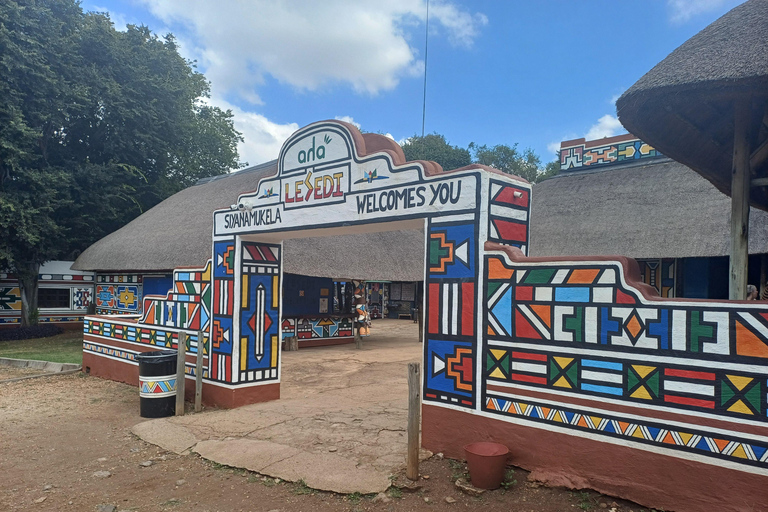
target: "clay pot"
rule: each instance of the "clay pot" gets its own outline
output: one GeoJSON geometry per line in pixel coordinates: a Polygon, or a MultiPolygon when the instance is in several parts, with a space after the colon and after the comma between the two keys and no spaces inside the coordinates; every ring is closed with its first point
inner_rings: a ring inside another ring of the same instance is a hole
{"type": "Polygon", "coordinates": [[[504,479],[506,470],[506,462],[509,452],[508,448],[502,444],[491,442],[476,442],[464,446],[465,453],[467,461],[472,485],[479,488],[491,490],[499,487],[504,479]]]}

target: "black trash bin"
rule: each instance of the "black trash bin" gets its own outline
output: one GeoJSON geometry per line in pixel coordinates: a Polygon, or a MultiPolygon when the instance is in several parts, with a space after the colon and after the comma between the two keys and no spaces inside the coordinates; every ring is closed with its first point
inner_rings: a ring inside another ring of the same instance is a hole
{"type": "Polygon", "coordinates": [[[157,418],[175,415],[176,389],[177,391],[176,378],[177,352],[170,350],[161,350],[141,353],[137,355],[139,366],[140,416],[146,418],[157,418]]]}

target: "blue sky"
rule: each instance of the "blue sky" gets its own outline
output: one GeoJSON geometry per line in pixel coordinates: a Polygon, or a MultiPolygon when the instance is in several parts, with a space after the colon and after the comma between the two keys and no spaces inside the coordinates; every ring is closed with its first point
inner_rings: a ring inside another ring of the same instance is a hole
{"type": "MultiPolygon", "coordinates": [[[[552,160],[560,141],[579,137],[598,138],[625,132],[615,117],[615,99],[676,47],[737,4],[739,0],[604,0],[600,1],[430,0],[426,109],[426,133],[443,133],[451,144],[465,147],[471,142],[490,145],[518,143],[520,148],[532,148],[544,162],[552,160]]],[[[118,30],[129,24],[144,24],[157,34],[174,33],[184,56],[195,61],[212,84],[212,104],[234,110],[235,124],[247,140],[239,147],[241,159],[252,165],[276,158],[282,142],[297,128],[322,119],[339,118],[356,122],[363,130],[388,134],[398,141],[421,132],[426,0],[84,0],[83,9],[109,12],[118,30]]]]}

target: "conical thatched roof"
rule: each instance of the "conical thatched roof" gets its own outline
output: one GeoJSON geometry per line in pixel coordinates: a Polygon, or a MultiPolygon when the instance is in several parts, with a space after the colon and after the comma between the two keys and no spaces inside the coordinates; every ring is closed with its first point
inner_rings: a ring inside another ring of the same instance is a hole
{"type": "MultiPolygon", "coordinates": [[[[563,172],[559,176],[534,185],[532,195],[531,232],[530,248],[532,256],[609,255],[619,254],[637,258],[666,258],[727,256],[729,252],[730,199],[689,168],[675,161],[664,159],[644,165],[613,166],[601,171],[563,172]]],[[[753,209],[750,218],[749,253],[768,253],[768,213],[753,209]]]]}
{"type": "MultiPolygon", "coordinates": [[[[733,9],[688,40],[653,68],[619,98],[617,108],[620,121],[628,130],[666,155],[687,165],[710,181],[723,192],[730,193],[734,126],[734,104],[738,101],[749,101],[751,116],[749,121],[752,149],[758,148],[768,137],[768,122],[765,117],[768,110],[768,0],[750,0],[733,9]]],[[[752,190],[752,204],[768,209],[768,188],[758,187],[752,190]]],[[[753,170],[753,177],[764,176],[767,161],[756,158],[757,166],[753,170]]]]}
{"type": "MultiPolygon", "coordinates": [[[[242,192],[256,189],[261,178],[275,174],[277,170],[277,161],[273,161],[228,175],[202,180],[196,185],[183,190],[165,200],[120,229],[103,238],[84,251],[73,265],[72,269],[110,272],[143,271],[167,271],[178,267],[200,266],[211,257],[212,212],[216,209],[227,208],[242,192]]],[[[422,281],[424,269],[424,235],[422,230],[410,230],[354,235],[286,240],[284,244],[284,272],[323,277],[407,281],[422,281]]]]}

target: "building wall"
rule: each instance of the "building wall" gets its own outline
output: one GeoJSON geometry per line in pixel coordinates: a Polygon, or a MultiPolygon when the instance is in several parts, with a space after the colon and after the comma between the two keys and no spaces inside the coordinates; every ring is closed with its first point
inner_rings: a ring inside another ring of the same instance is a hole
{"type": "Polygon", "coordinates": [[[96,276],[95,305],[97,314],[138,314],[142,312],[143,278],[142,274],[107,274],[101,273],[96,276]]]}
{"type": "MultiPolygon", "coordinates": [[[[66,324],[82,322],[93,299],[94,295],[93,273],[87,272],[73,271],[69,268],[72,262],[64,261],[51,261],[41,266],[39,277],[39,290],[44,290],[43,295],[48,290],[59,290],[64,292],[57,292],[59,299],[68,296],[68,300],[57,307],[39,307],[39,321],[45,323],[50,322],[66,324]]],[[[17,325],[21,323],[21,296],[18,280],[12,274],[0,273],[0,326],[17,325]]]]}

